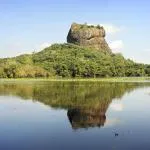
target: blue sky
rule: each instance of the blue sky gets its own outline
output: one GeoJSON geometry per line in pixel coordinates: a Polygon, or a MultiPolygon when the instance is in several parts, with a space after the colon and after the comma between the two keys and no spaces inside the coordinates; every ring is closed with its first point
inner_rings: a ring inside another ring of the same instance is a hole
{"type": "Polygon", "coordinates": [[[121,52],[126,58],[130,58],[138,62],[150,63],[150,20],[149,18],[150,14],[150,8],[149,10],[150,2],[147,0],[140,1],[132,0],[133,1],[127,0],[126,1],[116,0],[52,0],[0,0],[0,44],[0,57],[8,57],[18,55],[24,53],[30,53],[34,51],[38,51],[48,45],[55,43],[61,43],[66,42],[66,37],[70,26],[72,22],[82,23],[86,22],[90,24],[99,24],[104,26],[107,32],[107,36],[106,38],[110,46],[114,52],[121,52]]]}

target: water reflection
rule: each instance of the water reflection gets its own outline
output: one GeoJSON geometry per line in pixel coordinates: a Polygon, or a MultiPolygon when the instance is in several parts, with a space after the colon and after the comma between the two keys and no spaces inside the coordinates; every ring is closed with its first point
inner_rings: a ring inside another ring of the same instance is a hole
{"type": "Polygon", "coordinates": [[[16,83],[11,82],[13,83],[6,83],[0,84],[0,95],[11,95],[20,97],[25,100],[27,100],[31,99],[34,101],[38,101],[44,104],[57,109],[66,109],[69,122],[70,122],[73,129],[85,128],[94,127],[100,127],[104,126],[107,119],[106,117],[106,113],[109,106],[113,99],[121,99],[121,98],[125,93],[129,93],[135,89],[140,88],[145,86],[149,86],[149,83],[101,83],[71,82],[37,82],[39,83],[33,82],[28,83],[24,82],[16,83]]]}
{"type": "Polygon", "coordinates": [[[106,120],[106,116],[105,113],[107,112],[99,109],[97,110],[93,109],[95,110],[89,109],[91,110],[78,109],[78,108],[76,109],[69,109],[67,114],[68,116],[68,118],[71,124],[73,129],[84,128],[95,127],[99,127],[104,126],[106,120]]]}

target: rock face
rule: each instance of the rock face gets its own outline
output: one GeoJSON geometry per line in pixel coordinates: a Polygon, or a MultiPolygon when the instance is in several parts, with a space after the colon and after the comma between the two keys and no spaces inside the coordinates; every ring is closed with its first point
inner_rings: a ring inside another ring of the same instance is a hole
{"type": "Polygon", "coordinates": [[[111,53],[111,50],[108,45],[105,39],[105,31],[103,27],[98,25],[99,26],[90,26],[86,24],[80,24],[74,23],[72,24],[67,37],[67,42],[70,43],[76,44],[80,46],[91,48],[102,51],[111,53]]]}

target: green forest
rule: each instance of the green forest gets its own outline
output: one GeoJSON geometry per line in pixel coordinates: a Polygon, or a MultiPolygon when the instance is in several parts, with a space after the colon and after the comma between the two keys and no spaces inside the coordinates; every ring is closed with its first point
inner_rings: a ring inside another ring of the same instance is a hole
{"type": "Polygon", "coordinates": [[[136,63],[129,59],[125,59],[119,52],[118,54],[103,52],[105,51],[96,50],[75,45],[71,44],[53,44],[52,46],[48,47],[41,51],[36,53],[21,55],[16,57],[0,59],[0,78],[50,78],[54,77],[61,78],[89,78],[112,77],[131,77],[150,76],[150,65],[140,64],[142,63],[136,63]]]}

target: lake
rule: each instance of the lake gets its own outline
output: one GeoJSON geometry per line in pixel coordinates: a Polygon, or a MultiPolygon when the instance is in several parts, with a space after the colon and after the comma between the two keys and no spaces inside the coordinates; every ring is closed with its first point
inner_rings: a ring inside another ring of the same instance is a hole
{"type": "Polygon", "coordinates": [[[3,150],[101,150],[145,150],[150,150],[150,83],[123,83],[93,82],[63,82],[33,81],[25,81],[23,82],[1,82],[0,85],[0,149],[3,150]]]}

